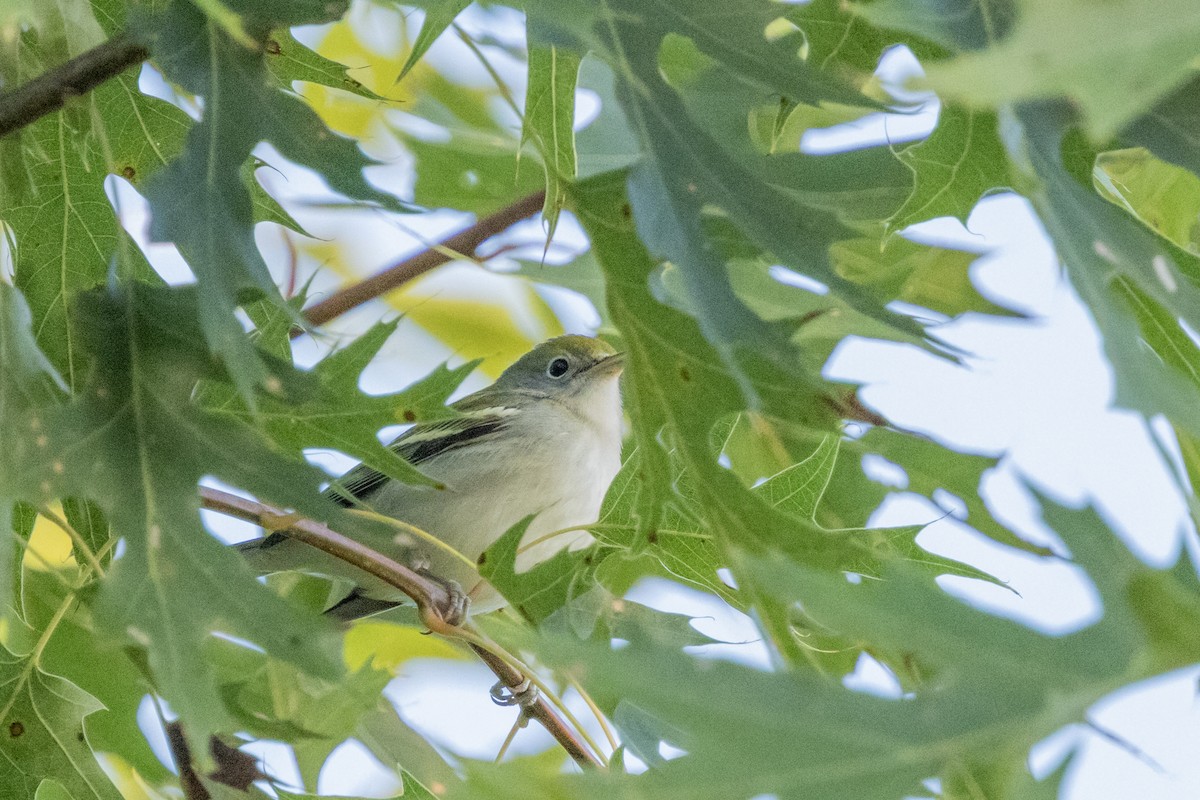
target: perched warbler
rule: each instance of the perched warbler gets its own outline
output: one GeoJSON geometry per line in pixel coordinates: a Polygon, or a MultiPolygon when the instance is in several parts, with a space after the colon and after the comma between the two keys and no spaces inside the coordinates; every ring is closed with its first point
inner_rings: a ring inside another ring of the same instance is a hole
{"type": "MultiPolygon", "coordinates": [[[[520,551],[516,561],[518,572],[528,569],[564,548],[590,541],[588,532],[571,528],[596,521],[605,494],[620,465],[622,416],[618,380],[623,367],[623,356],[602,340],[570,334],[545,341],[519,359],[491,385],[452,404],[460,416],[413,426],[389,445],[441,486],[413,485],[393,480],[362,464],[335,481],[326,494],[344,505],[363,508],[407,522],[441,540],[472,562],[513,525],[530,515],[536,515],[522,538],[522,547],[554,532],[565,531],[520,551]]],[[[408,600],[399,590],[307,545],[277,533],[238,546],[259,573],[299,570],[352,580],[356,588],[326,612],[338,618],[353,619],[381,611],[408,600]]],[[[435,545],[415,541],[385,555],[422,567],[430,574],[470,589],[473,612],[492,610],[503,604],[495,590],[480,584],[479,575],[462,560],[435,545]]]]}

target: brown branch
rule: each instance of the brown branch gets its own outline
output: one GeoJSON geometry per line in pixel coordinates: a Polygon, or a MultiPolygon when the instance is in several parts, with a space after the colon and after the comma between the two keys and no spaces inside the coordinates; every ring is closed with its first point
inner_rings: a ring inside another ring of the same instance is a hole
{"type": "MultiPolygon", "coordinates": [[[[345,561],[392,585],[413,599],[422,613],[422,620],[432,631],[452,636],[456,630],[446,619],[453,600],[443,585],[376,551],[317,522],[281,512],[268,506],[211,488],[200,487],[201,504],[204,508],[257,524],[273,531],[278,531],[345,561]]],[[[598,767],[602,765],[544,698],[540,697],[524,708],[524,713],[541,724],[576,762],[585,767],[598,767]]],[[[472,648],[503,684],[513,691],[519,691],[528,686],[525,675],[497,655],[472,643],[472,648]]]]}
{"type": "MultiPolygon", "coordinates": [[[[442,240],[439,244],[391,266],[373,276],[345,288],[306,309],[304,315],[310,325],[319,326],[403,284],[452,260],[457,255],[466,258],[474,257],[477,249],[484,241],[541,210],[546,195],[543,190],[517,200],[511,204],[479,220],[472,225],[442,240]]],[[[305,332],[301,329],[293,329],[293,338],[305,332]]]]}
{"type": "Polygon", "coordinates": [[[166,724],[165,730],[168,746],[178,774],[180,786],[184,796],[185,800],[211,800],[211,795],[203,785],[192,764],[190,749],[181,726],[176,722],[166,724]]]}
{"type": "Polygon", "coordinates": [[[200,487],[201,503],[204,508],[253,523],[272,531],[277,531],[332,555],[394,586],[414,600],[421,612],[423,621],[434,630],[444,627],[454,603],[450,593],[444,585],[320,523],[215,489],[200,487]]]}
{"type": "Polygon", "coordinates": [[[69,98],[82,95],[149,57],[149,52],[145,44],[122,33],[66,62],[11,91],[0,94],[0,137],[7,135],[63,107],[69,98]]]}
{"type": "MultiPolygon", "coordinates": [[[[207,776],[209,780],[243,791],[248,791],[253,782],[267,777],[259,771],[257,759],[252,756],[226,744],[216,737],[211,737],[209,743],[210,753],[216,765],[216,770],[207,776]]],[[[169,749],[176,767],[185,800],[211,800],[211,794],[204,785],[192,764],[191,753],[182,725],[179,721],[165,722],[165,731],[169,749]]]]}
{"type": "MultiPolygon", "coordinates": [[[[603,766],[586,746],[545,699],[539,696],[533,703],[523,707],[523,711],[528,717],[537,721],[548,731],[577,764],[585,768],[593,768],[603,766]]],[[[526,677],[518,670],[493,653],[473,643],[469,646],[503,684],[514,692],[528,686],[526,677]]]]}

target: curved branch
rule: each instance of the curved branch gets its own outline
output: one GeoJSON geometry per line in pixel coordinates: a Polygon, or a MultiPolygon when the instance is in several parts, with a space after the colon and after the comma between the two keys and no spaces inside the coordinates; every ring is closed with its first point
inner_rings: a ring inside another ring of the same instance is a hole
{"type": "Polygon", "coordinates": [[[148,46],[123,32],[11,91],[0,94],[0,138],[62,108],[69,98],[82,95],[149,57],[148,46]]]}
{"type": "MultiPolygon", "coordinates": [[[[392,585],[413,599],[421,610],[423,622],[436,632],[452,635],[456,629],[446,621],[454,600],[443,585],[376,551],[329,528],[324,524],[283,512],[265,505],[208,487],[200,487],[201,507],[283,533],[347,562],[392,585]]],[[[540,697],[522,711],[540,723],[575,761],[585,768],[603,766],[545,699],[540,697]]],[[[527,686],[526,677],[516,668],[481,646],[469,642],[471,648],[506,687],[518,692],[527,686]]]]}
{"type": "MultiPolygon", "coordinates": [[[[467,258],[474,257],[477,249],[483,242],[542,209],[546,192],[539,191],[519,199],[507,206],[479,220],[472,225],[444,239],[437,245],[395,264],[372,276],[339,291],[306,309],[303,314],[311,326],[319,326],[459,256],[467,258]]],[[[303,329],[293,329],[293,338],[304,333],[303,329]]]]}
{"type": "Polygon", "coordinates": [[[273,532],[277,531],[325,552],[362,570],[397,588],[413,600],[421,611],[423,620],[433,629],[446,626],[454,601],[444,585],[320,523],[215,489],[200,487],[201,504],[204,508],[259,525],[273,532]]]}

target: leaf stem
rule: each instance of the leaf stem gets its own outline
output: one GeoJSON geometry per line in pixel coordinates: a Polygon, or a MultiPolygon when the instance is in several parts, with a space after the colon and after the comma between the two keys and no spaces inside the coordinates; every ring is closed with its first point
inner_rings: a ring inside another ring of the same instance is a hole
{"type": "MultiPolygon", "coordinates": [[[[51,638],[76,599],[76,594],[91,578],[90,568],[85,567],[78,584],[69,591],[45,627],[31,652],[26,658],[26,664],[14,684],[10,697],[0,709],[0,719],[5,719],[15,703],[17,697],[23,689],[33,672],[39,665],[40,659],[51,638]]],[[[110,550],[111,542],[100,552],[103,554],[110,550]]]]}
{"type": "Polygon", "coordinates": [[[477,573],[478,569],[476,562],[472,560],[452,546],[426,531],[403,521],[366,508],[347,508],[347,512],[394,528],[402,533],[410,535],[446,553],[464,564],[477,573]]]}
{"type": "Polygon", "coordinates": [[[574,677],[567,676],[568,683],[574,688],[592,712],[608,741],[611,750],[615,751],[620,746],[604,714],[591,696],[574,677]]]}

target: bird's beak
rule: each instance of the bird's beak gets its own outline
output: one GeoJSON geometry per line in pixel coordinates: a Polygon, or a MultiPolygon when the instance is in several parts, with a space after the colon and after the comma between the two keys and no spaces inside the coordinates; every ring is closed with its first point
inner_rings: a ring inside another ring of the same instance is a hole
{"type": "Polygon", "coordinates": [[[625,353],[615,353],[597,362],[589,368],[589,372],[594,372],[598,375],[606,375],[617,376],[623,371],[624,367],[625,353]]]}

